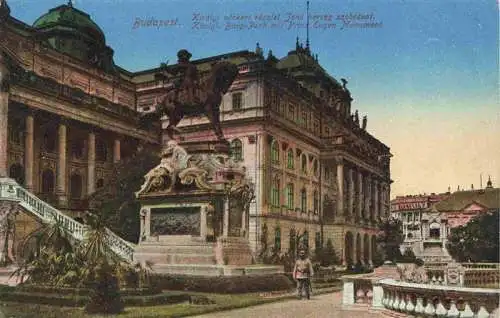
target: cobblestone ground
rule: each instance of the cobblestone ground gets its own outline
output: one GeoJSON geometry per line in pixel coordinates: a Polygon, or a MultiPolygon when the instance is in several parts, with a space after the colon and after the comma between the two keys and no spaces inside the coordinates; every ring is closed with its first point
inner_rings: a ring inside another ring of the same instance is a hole
{"type": "Polygon", "coordinates": [[[368,310],[357,309],[353,310],[343,310],[341,305],[342,293],[337,291],[336,293],[326,294],[316,296],[312,296],[310,300],[299,300],[297,299],[261,305],[240,309],[197,316],[199,318],[231,317],[244,318],[276,318],[280,317],[321,318],[327,317],[350,318],[377,318],[388,317],[380,313],[368,312],[368,310]]]}

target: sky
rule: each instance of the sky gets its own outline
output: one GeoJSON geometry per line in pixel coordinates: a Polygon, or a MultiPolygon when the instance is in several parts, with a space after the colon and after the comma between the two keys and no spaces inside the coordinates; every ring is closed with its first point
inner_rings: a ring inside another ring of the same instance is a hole
{"type": "MultiPolygon", "coordinates": [[[[497,1],[469,0],[420,0],[320,1],[310,0],[309,39],[313,53],[318,55],[320,64],[336,79],[346,78],[353,97],[352,109],[368,116],[368,131],[391,148],[391,176],[393,180],[391,195],[419,194],[461,189],[479,188],[481,174],[484,187],[489,174],[495,186],[500,185],[500,115],[498,71],[499,12],[497,1]]],[[[135,71],[156,67],[162,62],[175,63],[177,50],[187,48],[196,59],[242,50],[254,50],[258,41],[266,56],[270,49],[279,59],[295,48],[296,37],[306,44],[306,1],[255,0],[251,1],[186,0],[182,1],[140,0],[74,0],[74,7],[87,12],[105,33],[107,44],[114,49],[115,63],[128,70],[135,71]],[[151,20],[161,21],[156,26],[147,24],[151,20]],[[241,24],[252,27],[242,29],[241,24]]],[[[62,0],[7,0],[13,16],[29,24],[52,8],[67,2],[62,0]]]]}

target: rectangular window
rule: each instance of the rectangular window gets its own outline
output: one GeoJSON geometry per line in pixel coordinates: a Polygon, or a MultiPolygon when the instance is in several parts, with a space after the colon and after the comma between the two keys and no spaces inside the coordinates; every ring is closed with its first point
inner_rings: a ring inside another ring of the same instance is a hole
{"type": "Polygon", "coordinates": [[[243,107],[243,94],[240,92],[236,93],[233,93],[232,96],[232,110],[241,110],[243,107]]]}
{"type": "Polygon", "coordinates": [[[307,127],[307,113],[306,111],[302,111],[302,114],[300,123],[303,127],[307,127]]]}
{"type": "Polygon", "coordinates": [[[287,205],[288,209],[293,209],[294,207],[294,189],[293,184],[288,184],[287,187],[287,205]]]}

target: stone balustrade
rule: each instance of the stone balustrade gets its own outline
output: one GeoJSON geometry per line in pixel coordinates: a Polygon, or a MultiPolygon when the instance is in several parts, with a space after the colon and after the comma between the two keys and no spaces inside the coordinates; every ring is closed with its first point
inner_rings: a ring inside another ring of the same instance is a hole
{"type": "Polygon", "coordinates": [[[500,317],[499,306],[500,289],[476,288],[438,285],[439,278],[433,279],[427,284],[403,282],[399,280],[396,265],[385,265],[375,269],[375,273],[356,275],[343,276],[343,294],[342,302],[344,306],[355,306],[359,305],[368,306],[374,309],[390,310],[417,317],[462,317],[479,318],[500,317]]]}
{"type": "MultiPolygon", "coordinates": [[[[48,223],[59,222],[68,233],[78,241],[84,240],[87,231],[87,227],[61,212],[25,189],[18,185],[14,180],[7,178],[0,178],[0,201],[8,201],[15,202],[29,212],[35,215],[41,220],[48,223]]],[[[134,244],[126,241],[108,229],[106,240],[111,250],[124,259],[128,261],[133,261],[134,244]]]]}
{"type": "MultiPolygon", "coordinates": [[[[463,287],[492,288],[500,288],[500,264],[492,263],[460,263],[464,270],[462,281],[463,287]]],[[[446,285],[445,274],[446,264],[426,264],[425,266],[429,279],[429,283],[435,285],[446,285]]]]}
{"type": "Polygon", "coordinates": [[[400,282],[393,279],[383,279],[373,284],[373,297],[372,306],[375,308],[384,308],[419,317],[448,317],[479,318],[498,317],[499,311],[499,303],[500,289],[494,289],[472,288],[448,286],[438,286],[426,284],[420,284],[400,282]]]}

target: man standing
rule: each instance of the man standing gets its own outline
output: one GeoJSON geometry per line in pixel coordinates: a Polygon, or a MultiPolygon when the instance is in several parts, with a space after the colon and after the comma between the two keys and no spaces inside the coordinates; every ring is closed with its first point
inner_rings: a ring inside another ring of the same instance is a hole
{"type": "Polygon", "coordinates": [[[307,299],[310,299],[310,279],[314,273],[312,263],[306,255],[304,248],[299,251],[299,258],[296,260],[293,272],[293,276],[297,283],[297,290],[299,299],[301,299],[303,294],[303,290],[305,289],[307,299]]]}

